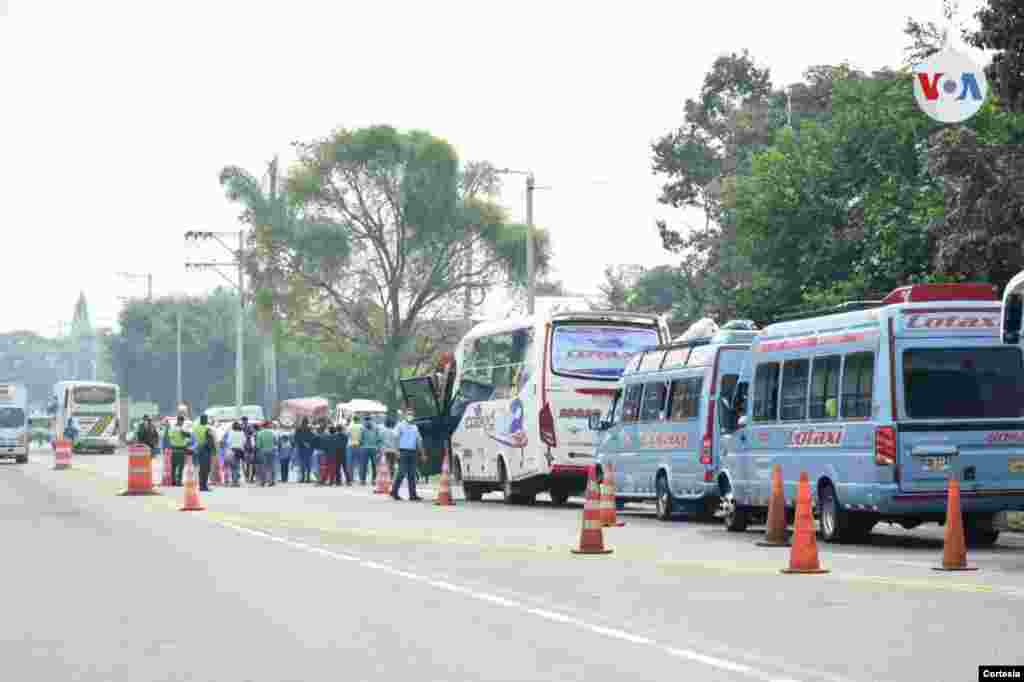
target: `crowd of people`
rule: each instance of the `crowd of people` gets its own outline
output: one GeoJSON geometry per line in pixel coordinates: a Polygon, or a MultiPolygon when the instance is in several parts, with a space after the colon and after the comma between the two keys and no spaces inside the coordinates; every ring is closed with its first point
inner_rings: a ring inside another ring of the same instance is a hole
{"type": "Polygon", "coordinates": [[[201,416],[198,426],[188,424],[184,415],[179,414],[175,423],[159,430],[148,415],[143,418],[135,437],[136,442],[147,445],[154,454],[170,448],[172,484],[180,487],[187,454],[192,454],[198,463],[199,490],[208,491],[211,469],[217,464],[223,475],[223,485],[240,488],[243,483],[265,487],[289,482],[293,474],[297,483],[330,486],[372,485],[377,479],[379,463],[387,466],[392,482],[391,497],[401,501],[399,491],[403,480],[408,480],[409,500],[421,500],[415,490],[420,476],[417,463],[426,459],[422,436],[410,417],[397,422],[390,416],[382,425],[370,417],[355,417],[347,424],[329,424],[326,419],[314,424],[304,417],[295,429],[279,422],[251,422],[245,415],[239,421],[211,426],[206,415],[201,416]]]}

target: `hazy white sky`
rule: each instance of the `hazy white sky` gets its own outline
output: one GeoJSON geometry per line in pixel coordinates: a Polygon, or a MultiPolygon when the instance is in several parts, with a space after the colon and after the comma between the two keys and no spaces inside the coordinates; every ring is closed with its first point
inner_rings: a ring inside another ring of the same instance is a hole
{"type": "MultiPolygon", "coordinates": [[[[465,159],[487,159],[500,166],[534,170],[538,184],[553,188],[536,193],[535,220],[552,231],[557,276],[577,291],[594,290],[607,262],[656,265],[676,260],[661,248],[653,221],[660,217],[697,224],[700,217],[662,208],[655,202],[661,181],[650,172],[649,142],[680,123],[683,100],[696,94],[715,56],[747,47],[778,84],[793,82],[809,65],[849,61],[866,70],[900,63],[906,41],[901,31],[907,16],[935,20],[941,16],[941,0],[726,2],[431,2],[196,2],[0,0],[0,63],[3,101],[0,110],[0,226],[5,241],[2,331],[27,328],[49,334],[70,317],[76,296],[84,289],[96,322],[111,323],[121,305],[117,297],[144,293],[144,282],[117,278],[116,272],[153,273],[155,293],[200,292],[219,283],[217,274],[186,272],[183,234],[187,229],[236,230],[238,209],[226,200],[217,181],[219,168],[232,163],[260,173],[275,152],[287,157],[290,142],[324,135],[334,127],[387,123],[400,128],[424,128],[453,142],[465,159]]],[[[516,219],[524,218],[523,179],[511,176],[502,197],[516,219]]],[[[964,1],[960,15],[966,19],[980,2],[964,1]]]]}

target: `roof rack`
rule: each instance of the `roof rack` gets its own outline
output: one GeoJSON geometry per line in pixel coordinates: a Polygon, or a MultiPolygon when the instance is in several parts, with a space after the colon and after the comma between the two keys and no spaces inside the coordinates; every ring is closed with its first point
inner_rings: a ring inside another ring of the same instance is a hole
{"type": "Polygon", "coordinates": [[[786,313],[777,317],[777,321],[791,321],[816,317],[833,314],[852,312],[880,307],[886,304],[881,300],[863,300],[861,301],[849,301],[832,307],[786,313]]]}

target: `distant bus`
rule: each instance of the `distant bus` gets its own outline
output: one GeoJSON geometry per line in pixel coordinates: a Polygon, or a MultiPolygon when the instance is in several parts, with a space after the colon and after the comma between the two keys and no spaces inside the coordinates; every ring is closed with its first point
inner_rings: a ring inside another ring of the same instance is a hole
{"type": "Polygon", "coordinates": [[[26,409],[28,396],[25,385],[17,383],[0,383],[0,457],[15,459],[17,463],[26,463],[28,460],[30,433],[28,418],[26,409]]]}
{"type": "Polygon", "coordinates": [[[61,438],[70,417],[78,429],[78,438],[73,444],[73,451],[77,453],[91,451],[114,453],[119,445],[120,407],[120,394],[118,386],[110,383],[87,381],[66,381],[57,383],[54,387],[50,405],[51,414],[55,416],[55,436],[61,438]]]}
{"type": "Polygon", "coordinates": [[[531,502],[538,493],[547,491],[557,506],[585,490],[589,466],[596,464],[594,434],[589,427],[589,416],[607,411],[624,368],[635,353],[670,341],[664,317],[612,311],[567,311],[482,323],[470,330],[458,345],[444,386],[438,386],[431,375],[401,381],[406,400],[417,418],[429,417],[442,427],[424,426],[442,439],[451,438],[453,475],[462,482],[468,500],[477,500],[487,491],[502,490],[506,502],[531,502]]]}
{"type": "Polygon", "coordinates": [[[208,417],[208,421],[215,424],[231,423],[240,419],[241,415],[247,417],[249,422],[253,423],[266,421],[262,406],[256,405],[242,405],[240,415],[235,406],[212,406],[206,409],[203,413],[208,417]]]}

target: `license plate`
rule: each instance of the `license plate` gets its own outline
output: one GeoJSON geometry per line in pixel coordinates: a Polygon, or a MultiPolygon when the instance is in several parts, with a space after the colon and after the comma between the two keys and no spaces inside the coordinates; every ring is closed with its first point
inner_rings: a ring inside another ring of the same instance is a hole
{"type": "Polygon", "coordinates": [[[931,456],[923,458],[923,468],[928,471],[940,471],[945,470],[949,466],[951,459],[949,456],[931,456]]]}
{"type": "Polygon", "coordinates": [[[1010,458],[1008,464],[1008,471],[1011,473],[1024,473],[1024,458],[1010,458]]]}

